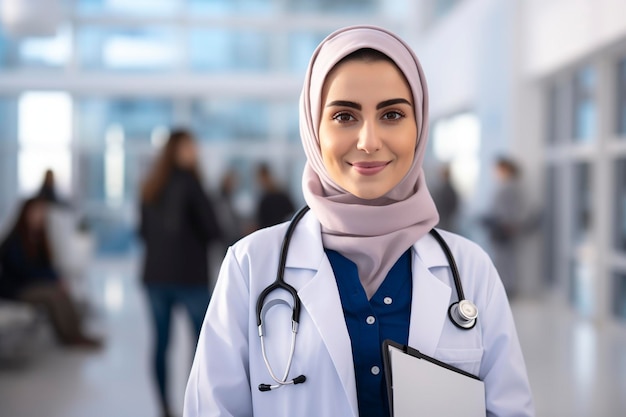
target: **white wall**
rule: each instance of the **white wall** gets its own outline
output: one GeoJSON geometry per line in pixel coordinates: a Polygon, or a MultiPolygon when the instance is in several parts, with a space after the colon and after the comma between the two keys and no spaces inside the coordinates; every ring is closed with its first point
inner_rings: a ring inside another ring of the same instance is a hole
{"type": "Polygon", "coordinates": [[[462,2],[446,16],[427,31],[414,46],[424,67],[429,87],[432,120],[463,111],[474,111],[480,120],[481,128],[480,172],[475,196],[466,202],[466,208],[470,216],[483,210],[491,192],[491,164],[495,155],[508,152],[512,135],[511,128],[511,74],[511,67],[514,40],[512,28],[512,3],[498,0],[475,0],[462,2]]]}
{"type": "Polygon", "coordinates": [[[523,40],[522,47],[525,74],[530,77],[540,77],[563,68],[594,51],[598,50],[626,37],[626,1],[622,0],[526,0],[521,2],[523,40]]]}

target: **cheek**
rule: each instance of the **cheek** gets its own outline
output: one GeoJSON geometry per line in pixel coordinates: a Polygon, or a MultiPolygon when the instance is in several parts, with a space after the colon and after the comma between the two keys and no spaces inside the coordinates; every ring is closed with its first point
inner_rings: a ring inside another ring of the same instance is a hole
{"type": "Polygon", "coordinates": [[[340,157],[346,151],[341,148],[345,148],[344,141],[334,132],[321,128],[320,131],[320,149],[323,160],[325,164],[333,163],[333,161],[340,157]]]}

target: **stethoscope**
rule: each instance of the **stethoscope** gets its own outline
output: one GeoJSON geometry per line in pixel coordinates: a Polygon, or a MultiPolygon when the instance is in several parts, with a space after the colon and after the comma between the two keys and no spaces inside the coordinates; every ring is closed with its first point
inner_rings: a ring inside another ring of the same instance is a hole
{"type": "MultiPolygon", "coordinates": [[[[289,385],[304,383],[307,379],[303,374],[292,379],[288,379],[295,351],[296,337],[298,331],[301,302],[296,289],[284,281],[284,271],[290,242],[296,226],[310,208],[305,205],[294,215],[289,225],[282,243],[277,274],[275,281],[263,290],[258,298],[256,307],[258,331],[260,339],[263,359],[269,373],[276,384],[261,384],[257,387],[263,392],[289,385]],[[280,299],[275,299],[265,303],[265,300],[270,293],[278,289],[283,289],[290,293],[293,300],[292,313],[292,330],[290,350],[286,368],[282,378],[277,377],[267,357],[264,339],[264,331],[263,320],[268,309],[279,304],[284,304],[291,307],[287,301],[280,299]]],[[[478,310],[475,304],[465,298],[457,266],[449,246],[436,230],[432,229],[429,233],[436,239],[446,256],[450,266],[458,297],[458,301],[451,304],[448,310],[448,316],[454,325],[463,330],[471,329],[477,324],[478,310]]]]}

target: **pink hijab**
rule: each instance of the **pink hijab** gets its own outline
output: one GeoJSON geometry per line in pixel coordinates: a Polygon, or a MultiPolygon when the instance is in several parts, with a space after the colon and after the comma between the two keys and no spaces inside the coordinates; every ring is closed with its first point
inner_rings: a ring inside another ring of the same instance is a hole
{"type": "Polygon", "coordinates": [[[300,132],[307,160],[305,165],[302,182],[304,198],[320,222],[324,247],[337,251],[357,265],[360,279],[368,298],[372,297],[392,267],[402,254],[431,229],[438,221],[438,214],[425,182],[422,164],[426,148],[428,133],[428,99],[426,81],[419,61],[409,46],[395,35],[382,28],[370,26],[354,26],[338,30],[331,34],[317,47],[310,61],[300,99],[300,132]],[[412,91],[418,134],[413,164],[404,178],[386,195],[374,200],[365,200],[352,195],[333,181],[326,170],[321,155],[318,132],[321,114],[321,92],[326,77],[338,61],[349,54],[363,48],[370,48],[382,52],[393,60],[407,79],[412,91]]]}

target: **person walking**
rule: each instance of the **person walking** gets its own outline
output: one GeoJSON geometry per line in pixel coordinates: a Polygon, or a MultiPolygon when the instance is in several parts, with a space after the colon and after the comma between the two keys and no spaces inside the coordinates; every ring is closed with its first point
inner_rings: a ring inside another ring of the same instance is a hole
{"type": "Polygon", "coordinates": [[[164,416],[170,416],[169,402],[167,396],[167,373],[166,358],[169,341],[172,310],[178,304],[187,311],[193,327],[194,346],[200,331],[204,314],[210,298],[208,245],[210,241],[220,239],[221,233],[213,206],[201,184],[198,166],[196,145],[192,133],[180,128],[171,132],[168,140],[141,189],[141,208],[140,235],[144,243],[143,281],[149,301],[155,338],[153,368],[158,390],[161,408],[164,416]]]}

